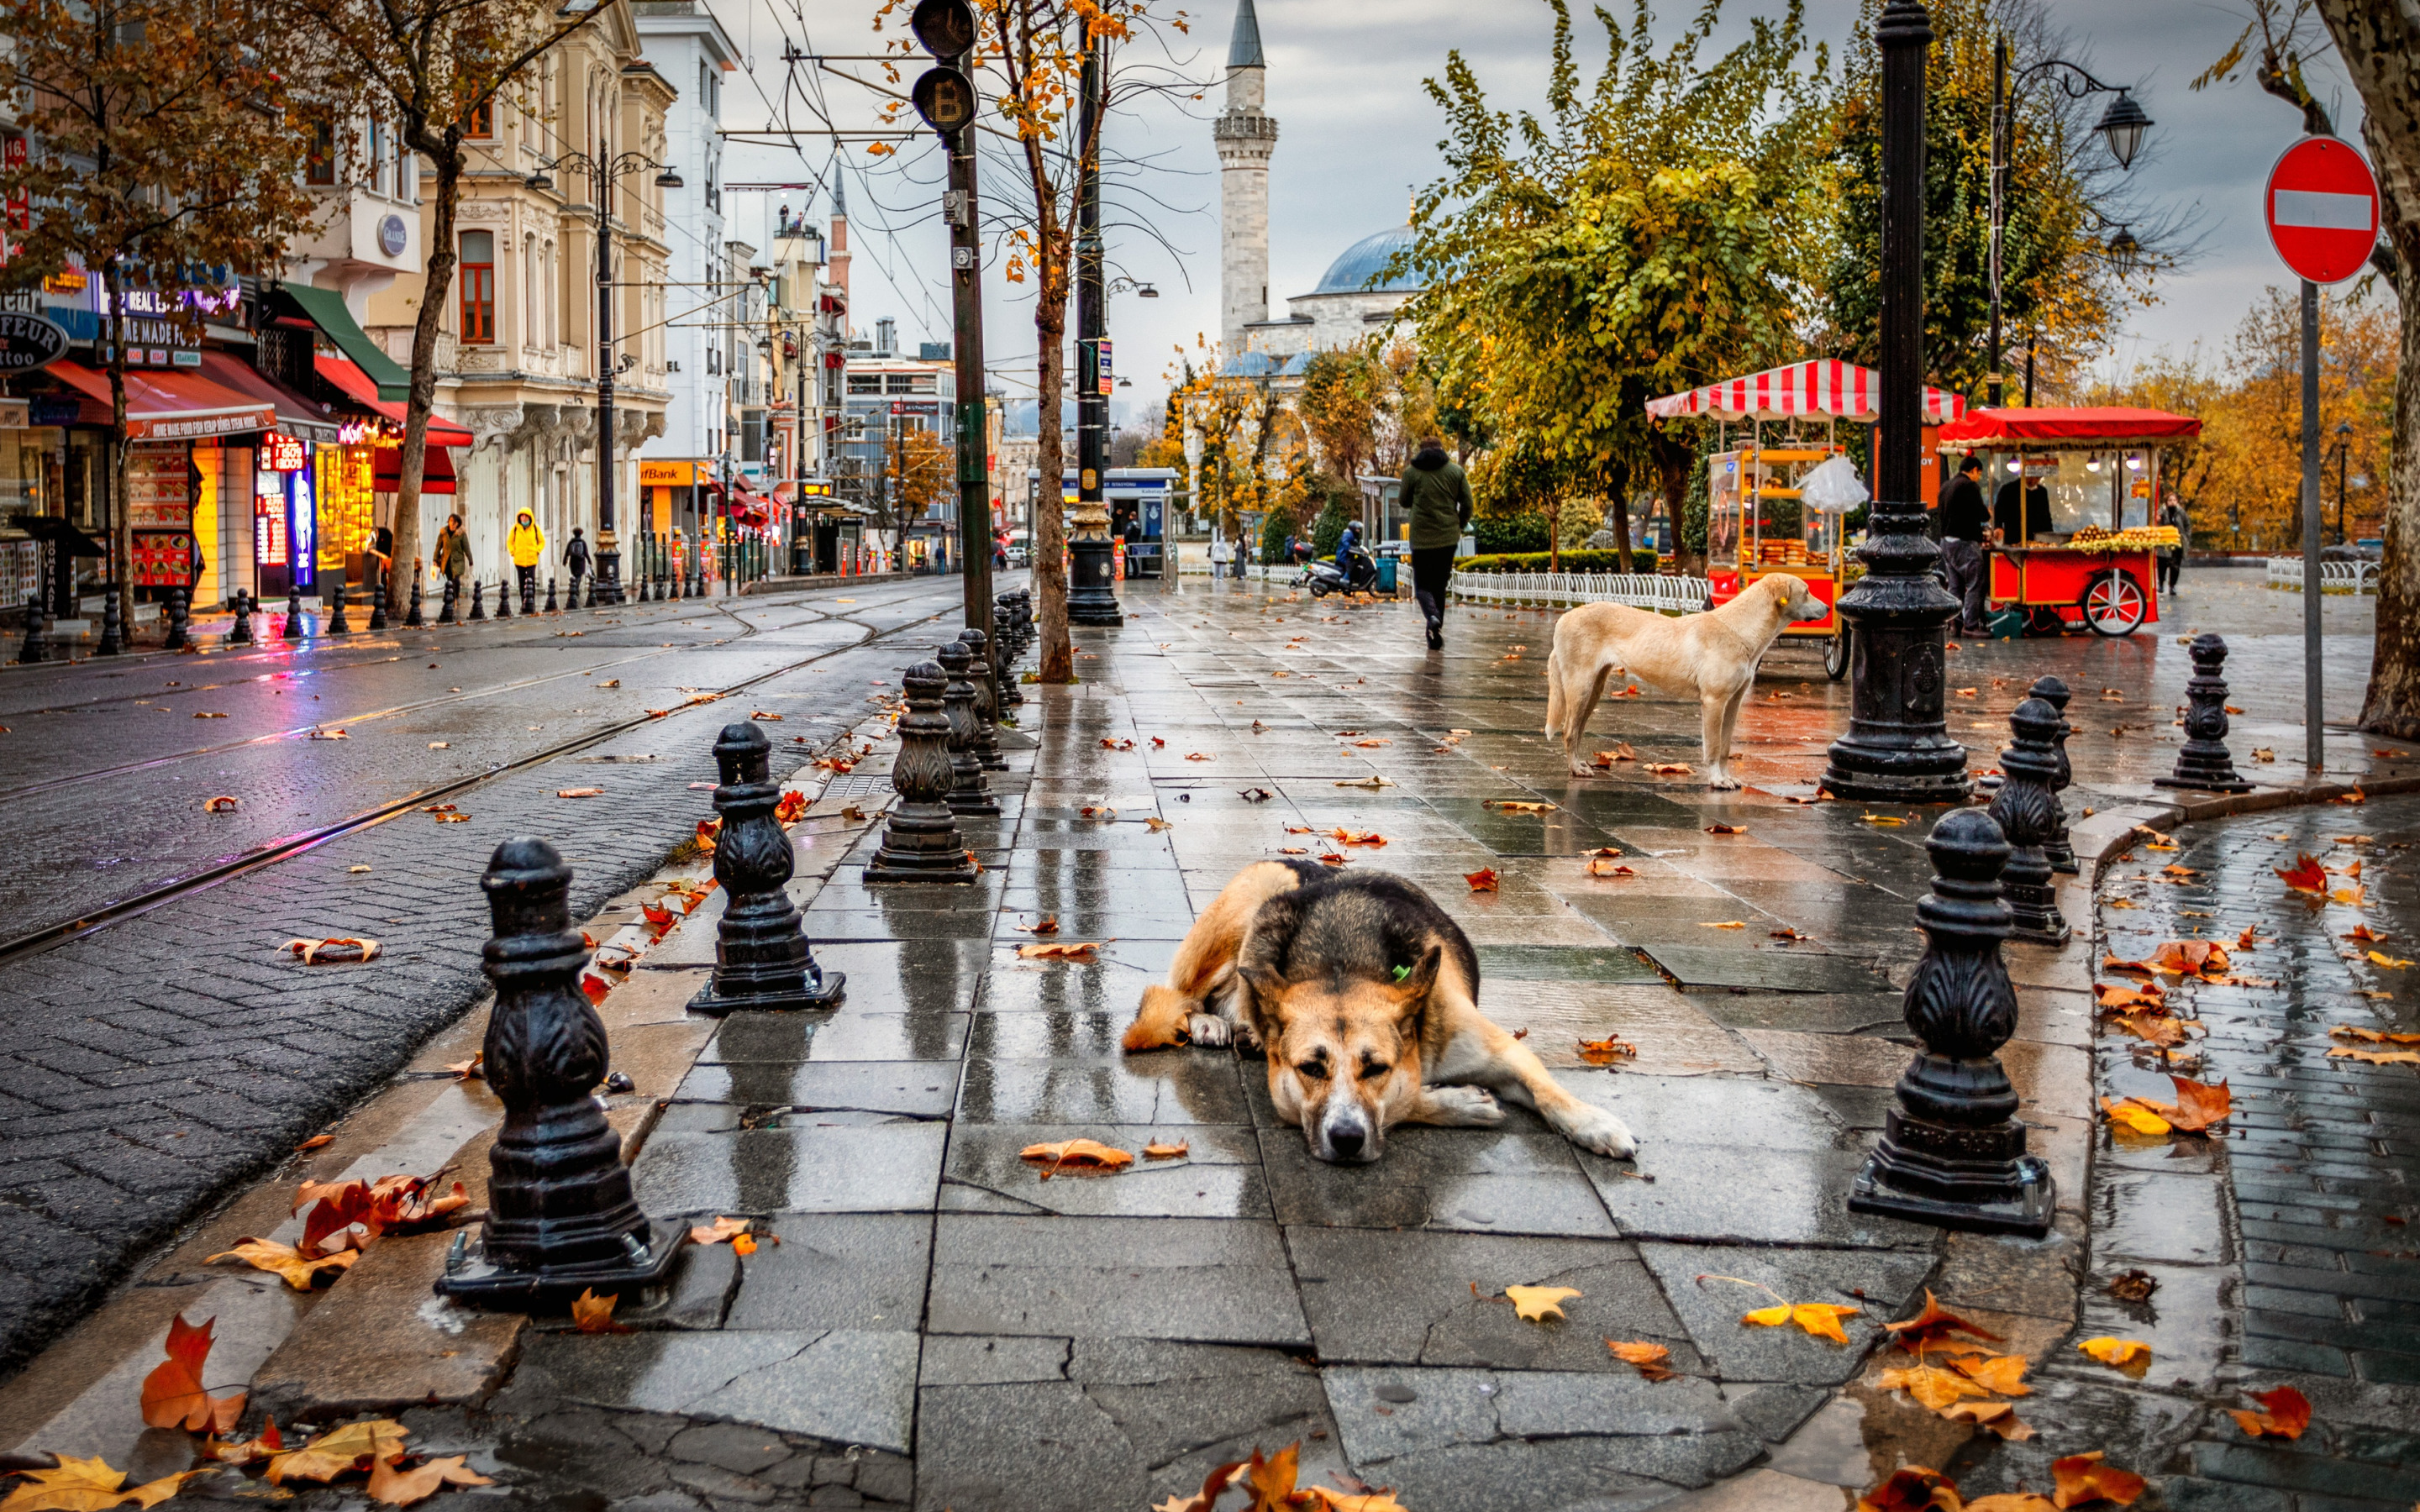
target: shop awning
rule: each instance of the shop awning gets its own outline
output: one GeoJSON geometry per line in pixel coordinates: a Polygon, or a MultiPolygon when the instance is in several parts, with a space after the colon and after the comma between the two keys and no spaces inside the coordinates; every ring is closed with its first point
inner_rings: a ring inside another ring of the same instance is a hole
{"type": "MultiPolygon", "coordinates": [[[[434,443],[434,424],[432,420],[432,441],[424,452],[423,495],[452,495],[459,491],[449,448],[434,443]]],[[[400,446],[380,446],[373,455],[374,488],[381,492],[400,492],[401,451],[400,446]]]]}
{"type": "Polygon", "coordinates": [[[247,360],[227,351],[206,351],[202,354],[202,374],[214,384],[272,406],[278,427],[316,442],[334,442],[339,426],[326,406],[256,371],[247,360]]]}
{"type": "MultiPolygon", "coordinates": [[[[1879,418],[1880,378],[1876,371],[1836,360],[1823,360],[1787,365],[1647,401],[1648,414],[1660,419],[1700,417],[1730,421],[1787,419],[1796,417],[1869,422],[1879,418]]],[[[1922,413],[1926,424],[1942,425],[1964,414],[1967,403],[1960,394],[1927,387],[1922,413]]]]}
{"type": "Polygon", "coordinates": [[[284,284],[272,292],[272,305],[281,302],[326,334],[376,386],[378,399],[400,404],[409,399],[409,374],[366,334],[349,314],[341,294],[302,285],[284,284]]]}
{"type": "Polygon", "coordinates": [[[1942,428],[1935,443],[1943,451],[2036,445],[2071,448],[2167,444],[2198,437],[2202,424],[2195,418],[2153,409],[2114,407],[2092,408],[1979,409],[1959,422],[1942,428]]]}
{"type": "MultiPolygon", "coordinates": [[[[230,389],[189,369],[131,371],[125,376],[130,440],[172,440],[211,437],[273,428],[276,421],[275,407],[245,392],[230,389]]],[[[107,375],[70,362],[58,360],[42,369],[85,400],[79,423],[107,424],[112,419],[110,383],[107,375]]]]}
{"type": "MultiPolygon", "coordinates": [[[[408,406],[402,402],[390,402],[380,397],[380,387],[351,360],[319,354],[314,359],[318,374],[360,405],[400,424],[405,423],[408,406]]],[[[428,418],[427,435],[428,446],[472,446],[476,439],[465,428],[432,413],[428,418]]]]}

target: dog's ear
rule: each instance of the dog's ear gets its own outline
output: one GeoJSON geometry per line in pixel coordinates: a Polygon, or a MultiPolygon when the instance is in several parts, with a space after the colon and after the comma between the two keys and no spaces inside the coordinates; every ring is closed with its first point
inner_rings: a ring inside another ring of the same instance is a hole
{"type": "Polygon", "coordinates": [[[1288,986],[1285,977],[1267,963],[1248,957],[1237,963],[1236,1015],[1276,1059],[1281,1025],[1277,1009],[1288,986]]]}
{"type": "Polygon", "coordinates": [[[1407,1040],[1418,1041],[1422,1039],[1429,1001],[1441,969],[1442,947],[1440,942],[1431,940],[1410,966],[1396,966],[1397,979],[1393,984],[1404,1015],[1402,1029],[1407,1040]]]}

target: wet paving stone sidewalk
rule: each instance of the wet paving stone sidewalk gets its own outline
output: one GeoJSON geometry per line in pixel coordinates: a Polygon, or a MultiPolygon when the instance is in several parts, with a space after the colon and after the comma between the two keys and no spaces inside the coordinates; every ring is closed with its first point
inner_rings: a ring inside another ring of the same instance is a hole
{"type": "MultiPolygon", "coordinates": [[[[64,1381],[98,1402],[108,1381],[54,1355],[120,1340],[141,1375],[173,1311],[276,1311],[266,1346],[228,1357],[289,1424],[395,1412],[427,1454],[464,1453],[515,1504],[645,1509],[870,1504],[957,1512],[1122,1512],[1193,1492],[1213,1465],[1299,1442],[1305,1483],[1388,1485],[1411,1512],[1841,1509],[1905,1462],[1950,1470],[1969,1491],[2047,1486],[2050,1457],[2097,1448],[2160,1479],[2143,1506],[2371,1506],[2267,1496],[2216,1410],[2231,1366],[2347,1372],[2309,1388],[2331,1437],[2248,1450],[2315,1475],[2341,1461],[2399,1474],[2381,1365],[2403,1314],[2345,1311],[2342,1336],[2313,1332],[2327,1289],[2409,1308],[2363,1251],[2259,1235],[2211,1140],[2119,1151],[2095,1119],[2095,1084],[2149,1075],[2095,1033],[2091,986],[2101,941],[2008,949],[2021,1021],[2004,1054],[2031,1140],[2058,1180],[2057,1227],[2043,1242],[1977,1238],[1846,1212],[1844,1199],[1912,1053],[1900,1012],[1935,811],[1807,801],[1844,694],[1788,661],[1770,666],[1742,723],[1745,792],[1644,771],[1656,761],[1699,765],[1696,709],[1648,697],[1602,708],[1592,744],[1637,755],[1577,780],[1539,733],[1549,616],[1453,611],[1446,655],[1424,655],[1412,610],[1193,587],[1128,593],[1125,626],[1079,633],[1078,686],[1027,688],[995,819],[960,821],[984,873],[971,887],[868,884],[891,746],[831,784],[797,830],[797,898],[822,964],[849,978],[836,1011],[697,1020],[683,1010],[710,969],[718,897],[651,952],[600,1007],[635,1090],[608,1102],[634,1148],[639,1201],[659,1219],[751,1218],[766,1242],[691,1249],[676,1288],[604,1336],[463,1315],[427,1300],[438,1242],[402,1242],[309,1299],[197,1266],[205,1243],[283,1216],[284,1187],[195,1236],[111,1314],[0,1393],[0,1428],[51,1428],[71,1453],[113,1448],[100,1419],[28,1412],[32,1386],[64,1381]],[[1496,1129],[1399,1128],[1375,1165],[1326,1166],[1272,1110],[1261,1060],[1227,1049],[1122,1054],[1118,1036],[1196,915],[1241,866],[1297,851],[1413,879],[1461,921],[1480,953],[1481,1009],[1531,1045],[1574,1095],[1619,1113],[1641,1141],[1634,1161],[1581,1153],[1519,1107],[1496,1129]],[[2034,1441],[2003,1445],[1878,1388],[1885,1323],[1916,1312],[1929,1289],[2035,1362],[2034,1441]],[[1043,1170],[1022,1149],[1071,1138],[1184,1149],[1109,1176],[1043,1170]],[[2149,1338],[2155,1365],[2134,1382],[2073,1355],[2080,1329],[2149,1338]],[[1843,1305],[1845,1343],[1743,1320],[1776,1299],[1843,1305]],[[2152,1315],[2110,1316],[2105,1278],[2138,1265],[2164,1278],[2152,1315]],[[1507,1286],[1572,1288],[1559,1320],[1517,1318],[1507,1286]],[[1675,1378],[1648,1381],[1607,1341],[1662,1345],[1675,1378]],[[1024,959],[1045,918],[1093,959],[1024,959]],[[2300,1304],[2235,1295],[2262,1242],[2262,1285],[2300,1304]],[[1582,1044],[1610,1037],[1636,1050],[1606,1066],[1582,1044]],[[1589,872],[1609,848],[1629,874],[1589,872]]],[[[365,1124],[329,1154],[373,1165],[424,1149],[482,1176],[487,1090],[440,1075],[475,1039],[467,1022],[415,1058],[412,1110],[365,1124]]],[[[2064,656],[2082,688],[2118,655],[2143,664],[2127,695],[2149,708],[2182,649],[2021,643],[1976,649],[1976,765],[1989,765],[2024,680],[2064,656]]],[[[2132,798],[2174,752],[2160,733],[2080,761],[2079,806],[2132,798]]],[[[2381,1188],[2331,1154],[2301,1209],[2359,1211],[2381,1188]]],[[[2311,1088],[2408,1163],[2393,1101],[2311,1088]]],[[[2381,827],[2389,800],[2240,824],[2381,827]]],[[[2113,931],[2188,904],[2191,889],[2144,884],[2144,907],[2107,914],[2113,931]]],[[[137,1473],[164,1473],[185,1441],[153,1430],[137,1473]]],[[[2329,969],[2394,974],[2305,944],[2329,969]]],[[[2245,1024],[2243,1054],[2270,1053],[2275,1031],[2245,1024]]],[[[2376,1067],[2358,1085],[2392,1089],[2412,1068],[2376,1067]]],[[[2093,918],[2089,893],[2068,886],[2069,917],[2093,918]]],[[[242,1500],[234,1480],[184,1500],[242,1500]]]]}

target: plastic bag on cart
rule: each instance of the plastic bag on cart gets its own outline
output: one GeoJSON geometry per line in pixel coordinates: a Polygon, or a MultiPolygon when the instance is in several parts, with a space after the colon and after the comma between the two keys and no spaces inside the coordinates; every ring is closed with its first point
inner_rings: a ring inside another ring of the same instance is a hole
{"type": "Polygon", "coordinates": [[[1845,456],[1835,456],[1812,469],[1801,482],[1800,503],[1821,513],[1834,515],[1845,514],[1867,502],[1870,497],[1870,492],[1854,466],[1845,456]]]}

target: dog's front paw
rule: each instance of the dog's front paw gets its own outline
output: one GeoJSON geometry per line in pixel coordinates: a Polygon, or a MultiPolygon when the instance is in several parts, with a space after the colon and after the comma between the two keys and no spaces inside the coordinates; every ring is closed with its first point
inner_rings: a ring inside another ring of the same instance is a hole
{"type": "Polygon", "coordinates": [[[1740,789],[1743,785],[1741,781],[1726,773],[1717,773],[1712,777],[1708,787],[1714,791],[1731,791],[1740,789]]]}
{"type": "Polygon", "coordinates": [[[1468,1086],[1443,1086],[1425,1088],[1425,1099],[1429,1122],[1445,1126],[1491,1127],[1502,1123],[1506,1115],[1494,1096],[1483,1088],[1468,1086]]]}
{"type": "Polygon", "coordinates": [[[1583,1104],[1567,1115],[1551,1119],[1563,1135],[1575,1144],[1592,1152],[1617,1159],[1626,1159],[1636,1154],[1637,1147],[1636,1138],[1619,1119],[1606,1110],[1583,1104]]]}
{"type": "Polygon", "coordinates": [[[1575,759],[1569,764],[1570,773],[1574,778],[1591,779],[1598,775],[1595,769],[1575,759]]]}
{"type": "Polygon", "coordinates": [[[1198,1012],[1189,1015],[1187,1021],[1187,1031],[1191,1044],[1197,1047],[1219,1047],[1228,1045],[1232,1039],[1233,1026],[1229,1020],[1213,1013],[1198,1012]]]}

